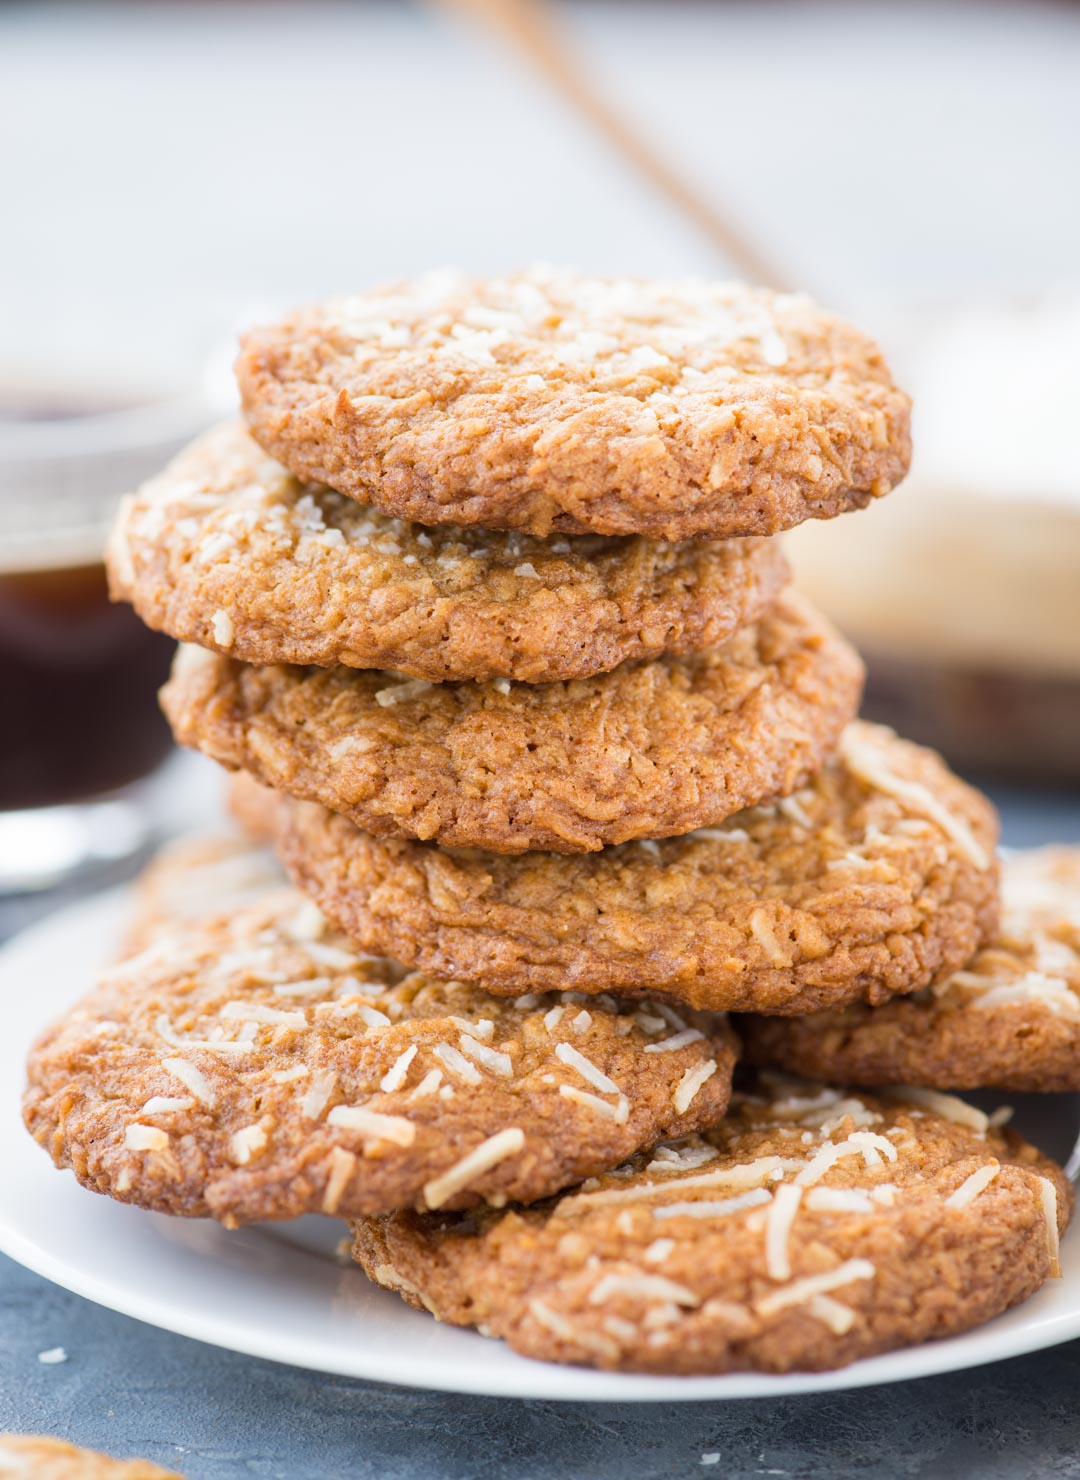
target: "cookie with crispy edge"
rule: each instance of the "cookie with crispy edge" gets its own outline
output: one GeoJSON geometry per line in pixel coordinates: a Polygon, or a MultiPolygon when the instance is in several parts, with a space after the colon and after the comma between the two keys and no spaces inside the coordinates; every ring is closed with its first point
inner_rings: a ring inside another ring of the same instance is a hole
{"type": "Polygon", "coordinates": [[[1051,847],[1005,855],[1002,862],[1002,923],[996,937],[961,970],[928,990],[872,1008],[860,1006],[793,1019],[743,1018],[739,1029],[753,1062],[868,1085],[906,1083],[946,1089],[1000,1088],[1021,1092],[1080,1091],[1080,848],[1051,847]]]}
{"type": "Polygon", "coordinates": [[[0,1476],[30,1480],[183,1480],[183,1476],[143,1460],[120,1460],[50,1437],[34,1435],[0,1434],[0,1476]]]}
{"type": "Polygon", "coordinates": [[[536,1207],[445,1216],[402,1213],[356,1223],[354,1254],[371,1278],[451,1324],[476,1326],[527,1356],[618,1370],[681,1374],[825,1369],[979,1325],[1034,1293],[1058,1268],[1058,1239],[1072,1208],[1071,1188],[1059,1167],[961,1101],[914,1091],[895,1100],[843,1097],[839,1091],[787,1084],[735,1099],[728,1117],[713,1130],[636,1155],[628,1164],[536,1207]]]}
{"type": "Polygon", "coordinates": [[[905,474],[910,458],[909,399],[895,387],[877,346],[859,331],[817,308],[809,299],[731,283],[597,279],[546,269],[482,281],[444,272],[307,309],[243,337],[237,372],[246,419],[257,441],[295,473],[420,524],[476,525],[490,529],[637,534],[663,540],[775,534],[808,518],[831,517],[887,493],[905,474]]]}
{"type": "Polygon", "coordinates": [[[726,823],[675,839],[621,845],[586,857],[536,853],[511,856],[371,837],[322,807],[282,797],[277,809],[278,853],[296,882],[360,943],[441,976],[482,979],[489,990],[505,994],[560,986],[628,995],[660,993],[698,1008],[790,1014],[913,991],[960,967],[987,938],[997,922],[996,815],[989,801],[952,775],[938,756],[873,725],[855,724],[846,731],[837,754],[805,789],[773,806],[737,814],[726,823]]]}
{"type": "Polygon", "coordinates": [[[320,802],[373,835],[416,837],[454,847],[482,847],[503,854],[535,849],[578,854],[639,837],[667,837],[714,824],[748,806],[794,791],[821,766],[858,708],[864,670],[856,654],[807,603],[787,595],[755,626],[738,634],[724,647],[682,658],[660,658],[585,680],[543,685],[513,685],[507,680],[434,685],[381,672],[247,665],[193,648],[182,649],[161,699],[177,740],[294,796],[320,802]]]}
{"type": "Polygon", "coordinates": [[[24,1107],[26,1126],[59,1167],[72,1169],[81,1184],[125,1202],[182,1216],[214,1216],[229,1225],[317,1212],[347,1216],[412,1206],[429,1208],[536,1199],[612,1165],[653,1140],[715,1122],[727,1105],[736,1044],[724,1018],[680,1015],[666,1005],[627,1005],[558,993],[500,999],[464,982],[437,982],[361,956],[344,938],[329,933],[317,907],[290,891],[275,891],[265,905],[182,927],[106,973],[97,987],[42,1036],[30,1055],[24,1107]]]}
{"type": "Polygon", "coordinates": [[[359,504],[320,485],[298,481],[267,456],[239,426],[225,425],[203,436],[122,505],[107,548],[113,598],[130,601],[148,625],[178,638],[254,663],[293,663],[394,669],[429,680],[506,678],[534,682],[582,677],[663,653],[686,653],[723,642],[762,613],[788,579],[788,566],[776,541],[740,540],[670,544],[590,535],[544,539],[448,527],[426,530],[359,504]]]}
{"type": "MultiPolygon", "coordinates": [[[[199,920],[265,903],[273,888],[289,888],[283,870],[270,850],[239,834],[185,835],[164,846],[143,871],[134,885],[134,909],[123,935],[123,954],[137,954],[163,935],[173,933],[199,920]]],[[[265,831],[260,844],[268,842],[271,834],[265,831]]]]}

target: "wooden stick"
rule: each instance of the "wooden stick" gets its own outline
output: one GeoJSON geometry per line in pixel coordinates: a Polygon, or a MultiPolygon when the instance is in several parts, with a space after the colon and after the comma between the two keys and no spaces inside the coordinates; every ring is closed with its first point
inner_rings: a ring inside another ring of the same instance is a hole
{"type": "Polygon", "coordinates": [[[632,166],[675,205],[748,280],[774,287],[782,286],[780,275],[772,264],[731,221],[712,206],[652,148],[639,130],[633,127],[593,88],[580,64],[557,32],[547,0],[428,0],[442,11],[476,20],[511,44],[632,166]]]}

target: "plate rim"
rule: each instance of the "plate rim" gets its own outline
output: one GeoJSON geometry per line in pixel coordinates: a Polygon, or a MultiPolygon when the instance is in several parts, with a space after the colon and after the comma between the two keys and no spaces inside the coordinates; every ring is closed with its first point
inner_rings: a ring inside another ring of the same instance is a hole
{"type": "MultiPolygon", "coordinates": [[[[783,1374],[741,1373],[684,1377],[609,1372],[524,1358],[502,1345],[505,1356],[493,1376],[489,1366],[474,1370],[467,1361],[440,1364],[418,1351],[394,1356],[356,1341],[347,1360],[342,1348],[265,1326],[237,1323],[236,1317],[200,1307],[196,1292],[186,1287],[182,1295],[153,1295],[137,1285],[128,1290],[114,1279],[40,1244],[20,1227],[18,1210],[0,1206],[0,1251],[35,1274],[98,1305],[162,1330],[254,1358],[359,1380],[440,1392],[538,1401],[613,1402],[730,1401],[850,1390],[967,1370],[1041,1350],[1080,1336],[1080,1300],[1009,1329],[994,1329],[1000,1317],[972,1331],[869,1358],[830,1371],[783,1374]]],[[[130,883],[66,906],[21,931],[0,946],[0,993],[10,992],[11,978],[61,948],[92,940],[90,975],[100,965],[109,940],[117,937],[133,896],[130,883]]],[[[37,1011],[24,1000],[6,1047],[0,1042],[0,1062],[14,1068],[1,1100],[10,1110],[22,1092],[22,1061],[31,1040],[56,1011],[62,1000],[55,989],[43,991],[37,1011]]],[[[16,1132],[6,1111],[0,1137],[38,1157],[45,1179],[56,1173],[17,1120],[16,1132]]],[[[173,1225],[179,1220],[122,1205],[109,1205],[108,1213],[173,1225]]],[[[256,1225],[228,1234],[235,1247],[249,1241],[264,1245],[271,1233],[256,1225]]],[[[67,1175],[64,1196],[76,1209],[80,1200],[96,1196],[67,1175]]],[[[385,1292],[377,1291],[407,1318],[425,1319],[385,1292]]],[[[488,1343],[474,1331],[444,1327],[461,1339],[488,1343]]],[[[323,1262],[315,1252],[297,1249],[288,1257],[323,1262]]],[[[1023,1304],[1028,1309],[1047,1292],[1045,1288],[1023,1304]]],[[[205,1226],[227,1236],[207,1219],[205,1226]]],[[[1075,1275],[1080,1279],[1080,1247],[1075,1275]]]]}

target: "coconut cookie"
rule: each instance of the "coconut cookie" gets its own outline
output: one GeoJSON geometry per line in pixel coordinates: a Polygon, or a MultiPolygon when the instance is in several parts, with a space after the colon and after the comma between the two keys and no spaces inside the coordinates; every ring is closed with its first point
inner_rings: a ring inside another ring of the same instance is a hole
{"type": "Polygon", "coordinates": [[[535,853],[513,857],[370,837],[320,806],[284,799],[278,804],[279,854],[296,881],[361,944],[441,976],[482,979],[488,989],[502,994],[559,987],[634,995],[658,992],[698,1008],[790,1014],[861,1000],[877,1003],[924,986],[961,967],[992,932],[997,918],[996,815],[989,801],[954,777],[937,755],[876,726],[856,724],[846,730],[836,757],[802,790],[773,806],[741,812],[725,824],[661,842],[625,844],[584,858],[535,853]]]}
{"type": "Polygon", "coordinates": [[[787,1085],[738,1101],[716,1129],[640,1153],[623,1166],[537,1207],[446,1216],[401,1213],[356,1224],[354,1254],[370,1277],[448,1323],[477,1326],[528,1356],[613,1369],[676,1373],[819,1370],[976,1326],[1031,1295],[1058,1269],[1058,1239],[1071,1211],[1071,1189],[1061,1170],[1016,1136],[999,1130],[979,1111],[945,1096],[887,1101],[844,1097],[836,1090],[787,1085]]]}
{"type": "Polygon", "coordinates": [[[666,1005],[629,1006],[562,993],[497,999],[474,986],[385,971],[334,935],[310,901],[274,893],[265,907],[211,919],[165,938],[105,974],[97,988],[41,1037],[30,1056],[23,1116],[30,1131],[60,1167],[71,1168],[81,1184],[125,1202],[184,1216],[216,1216],[228,1225],[319,1212],[348,1216],[407,1207],[432,1208],[534,1200],[616,1163],[659,1136],[679,1135],[719,1119],[727,1105],[736,1044],[724,1018],[679,1015],[666,1005]]]}
{"type": "Polygon", "coordinates": [[[237,368],[244,410],[255,439],[295,473],[418,523],[524,530],[644,535],[661,540],[769,535],[812,517],[830,517],[886,494],[906,473],[910,457],[909,400],[893,383],[877,345],[806,298],[728,283],[591,278],[545,269],[486,281],[444,272],[305,310],[244,337],[237,368]]]}
{"type": "Polygon", "coordinates": [[[143,1460],[119,1460],[50,1437],[0,1434],[0,1477],[23,1480],[184,1480],[179,1474],[143,1460]]]}
{"type": "Polygon", "coordinates": [[[157,939],[213,914],[225,914],[265,901],[270,889],[289,888],[284,874],[273,853],[233,834],[182,837],[163,848],[141,874],[135,889],[135,909],[124,936],[125,954],[134,954],[147,948],[157,939]]]}
{"type": "Polygon", "coordinates": [[[962,969],[929,990],[873,1008],[856,1007],[789,1020],[746,1018],[740,1025],[753,1061],[861,1084],[909,1083],[941,1088],[995,1087],[1017,1091],[1080,1091],[1080,848],[1053,847],[1005,856],[1002,863],[1002,924],[995,938],[962,969]]]}
{"type": "Polygon", "coordinates": [[[863,672],[858,656],[811,607],[794,597],[783,597],[757,626],[741,632],[724,647],[684,658],[661,658],[586,680],[540,686],[514,685],[507,681],[434,685],[396,675],[339,668],[252,667],[193,648],[182,650],[161,701],[178,740],[292,795],[321,802],[373,835],[412,837],[509,854],[536,848],[573,854],[640,837],[670,836],[721,821],[742,808],[795,790],[822,764],[858,708],[863,672]]]}
{"type": "Polygon", "coordinates": [[[112,594],[132,603],[148,626],[253,663],[295,663],[393,669],[428,680],[508,678],[532,682],[582,677],[663,653],[686,653],[721,642],[761,614],[786,582],[789,569],[776,541],[746,540],[670,544],[588,535],[548,540],[443,527],[429,531],[358,504],[318,484],[299,482],[263,453],[241,427],[228,424],[204,436],[123,504],[109,543],[108,562],[112,594]]]}

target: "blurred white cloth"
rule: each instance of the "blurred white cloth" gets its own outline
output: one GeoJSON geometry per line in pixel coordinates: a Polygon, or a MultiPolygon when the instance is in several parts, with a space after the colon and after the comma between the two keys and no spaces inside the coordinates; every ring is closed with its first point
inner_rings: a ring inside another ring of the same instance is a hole
{"type": "MultiPolygon", "coordinates": [[[[499,46],[402,5],[102,5],[19,4],[0,7],[0,380],[67,378],[123,387],[187,382],[210,347],[226,344],[236,325],[278,305],[447,262],[483,271],[543,259],[603,270],[722,273],[707,247],[499,46]]],[[[694,180],[729,203],[796,279],[832,303],[887,326],[887,306],[989,292],[1029,291],[1076,277],[1080,253],[1080,194],[1075,187],[1075,143],[1080,134],[1080,9],[1037,5],[569,3],[562,14],[608,95],[642,119],[694,180]]]]}

